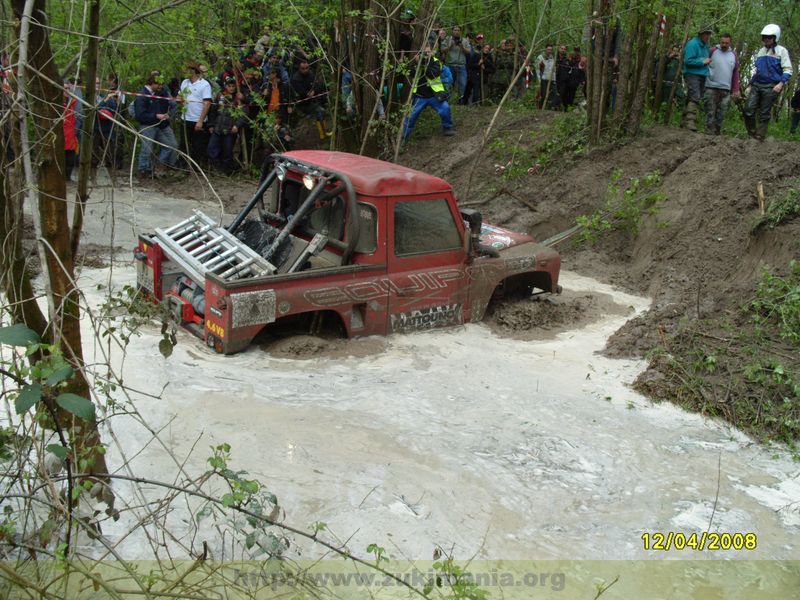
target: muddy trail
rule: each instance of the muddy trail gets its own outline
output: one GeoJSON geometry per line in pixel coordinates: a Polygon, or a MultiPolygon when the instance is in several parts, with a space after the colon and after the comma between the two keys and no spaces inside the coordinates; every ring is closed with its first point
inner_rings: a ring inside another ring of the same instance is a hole
{"type": "MultiPolygon", "coordinates": [[[[459,137],[451,144],[418,142],[399,158],[402,163],[431,172],[453,183],[461,203],[481,210],[485,220],[546,239],[575,225],[577,217],[602,211],[609,198],[609,186],[618,176],[616,198],[633,184],[657,173],[661,177],[652,192],[659,194],[654,206],[637,217],[638,232],[612,230],[579,244],[574,238],[559,245],[564,267],[654,299],[650,311],[626,324],[609,341],[605,351],[610,356],[643,357],[656,350],[670,354],[670,361],[654,360],[636,385],[654,399],[669,399],[711,415],[722,416],[747,429],[752,424],[737,422],[736,411],[729,406],[732,396],[759,403],[758,420],[764,395],[756,379],[735,382],[741,373],[761,364],[754,356],[763,350],[756,344],[750,354],[738,355],[731,347],[746,346],[763,331],[753,331],[753,319],[744,306],[753,298],[764,271],[786,277],[791,260],[800,257],[800,219],[790,219],[773,228],[756,226],[762,214],[757,189],[763,185],[766,208],[786,194],[800,174],[800,157],[796,143],[770,140],[766,142],[712,136],[664,127],[649,128],[633,141],[576,153],[568,151],[576,142],[563,135],[565,116],[546,112],[513,111],[499,118],[492,137],[476,163],[476,153],[493,111],[469,108],[459,114],[459,137]],[[668,361],[690,366],[700,360],[715,361],[723,354],[728,362],[715,372],[715,363],[690,375],[672,373],[668,361]],[[562,152],[554,139],[561,133],[567,148],[562,152]]],[[[800,372],[796,348],[775,334],[770,341],[780,365],[800,372]]],[[[770,431],[782,439],[797,439],[800,429],[770,431]]],[[[792,394],[792,382],[775,390],[775,401],[792,394]]]]}

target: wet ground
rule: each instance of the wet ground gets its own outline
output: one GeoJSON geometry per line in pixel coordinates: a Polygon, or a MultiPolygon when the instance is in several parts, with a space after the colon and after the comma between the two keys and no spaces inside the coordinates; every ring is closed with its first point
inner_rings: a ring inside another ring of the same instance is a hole
{"type": "MultiPolygon", "coordinates": [[[[562,284],[573,291],[610,297],[617,308],[548,340],[526,341],[495,335],[486,324],[442,331],[349,341],[291,358],[254,347],[230,358],[213,354],[197,339],[182,331],[174,354],[166,360],[157,353],[158,330],[146,328],[128,349],[123,376],[128,387],[162,396],[158,399],[133,394],[139,410],[181,461],[196,447],[186,463],[189,472],[202,473],[209,446],[229,442],[233,448],[232,468],[245,470],[268,486],[286,510],[286,522],[303,528],[315,521],[327,522],[329,531],[359,550],[376,540],[391,548],[393,558],[429,558],[435,545],[454,549],[455,555],[515,559],[584,558],[637,558],[659,554],[642,550],[641,534],[660,531],[757,532],[760,545],[747,558],[797,558],[800,527],[800,467],[781,449],[764,447],[727,426],[667,405],[653,405],[627,387],[643,366],[642,362],[608,359],[596,353],[629,315],[647,309],[648,300],[623,294],[590,279],[565,272],[562,284]]],[[[174,460],[154,443],[142,448],[151,437],[144,428],[116,416],[110,423],[128,457],[136,454],[132,469],[158,479],[174,479],[174,460]]],[[[107,270],[84,271],[84,289],[94,297],[93,282],[107,278],[107,270]]],[[[117,266],[110,281],[118,286],[133,280],[132,268],[117,266]]],[[[138,552],[136,532],[126,542],[126,552],[138,552]]],[[[705,554],[709,558],[744,556],[731,551],[705,554]]],[[[126,528],[124,520],[107,533],[112,539],[126,528]]],[[[173,518],[187,518],[179,509],[173,518]]]]}
{"type": "MultiPolygon", "coordinates": [[[[784,448],[763,446],[728,426],[666,404],[654,405],[627,387],[645,366],[642,361],[616,360],[596,354],[623,322],[649,308],[649,299],[624,294],[594,280],[564,272],[563,309],[545,308],[551,327],[543,334],[503,330],[504,323],[529,323],[531,311],[510,310],[499,322],[417,334],[320,344],[308,339],[288,340],[266,351],[258,346],[231,357],[215,355],[193,336],[180,331],[174,354],[166,360],[158,352],[159,329],[146,325],[130,344],[123,362],[121,352],[105,342],[86,343],[86,358],[102,364],[108,351],[149,428],[126,416],[114,416],[107,424],[110,463],[119,466],[126,455],[134,472],[165,481],[176,481],[176,460],[195,476],[207,470],[208,447],[225,442],[232,444],[232,468],[246,470],[277,495],[289,523],[304,529],[316,520],[327,523],[329,532],[359,552],[374,541],[386,547],[392,558],[429,559],[436,544],[453,551],[455,556],[511,559],[664,557],[641,549],[643,532],[756,532],[759,546],[754,552],[692,553],[674,558],[800,558],[800,466],[784,448]],[[156,430],[172,455],[151,440],[156,430]]],[[[92,256],[111,255],[110,247],[127,249],[104,269],[85,264],[80,281],[88,302],[94,306],[104,298],[97,282],[119,288],[136,280],[126,251],[134,245],[135,233],[177,222],[196,207],[218,217],[219,203],[168,197],[146,190],[104,190],[89,208],[84,243],[96,245],[92,256]]],[[[135,517],[137,508],[103,530],[131,558],[152,556],[135,517]]],[[[178,537],[189,534],[190,507],[180,505],[167,517],[178,537]]],[[[119,501],[134,506],[157,492],[144,487],[144,497],[120,482],[119,501]]],[[[220,545],[211,541],[211,552],[219,557],[220,545]]],[[[304,557],[314,556],[318,549],[306,548],[304,557]]]]}

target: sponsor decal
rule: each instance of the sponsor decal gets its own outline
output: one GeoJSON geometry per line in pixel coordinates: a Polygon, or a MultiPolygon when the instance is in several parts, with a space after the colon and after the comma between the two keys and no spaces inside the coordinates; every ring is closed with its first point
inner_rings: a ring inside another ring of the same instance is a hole
{"type": "Polygon", "coordinates": [[[448,288],[449,282],[463,279],[467,276],[462,269],[454,268],[447,268],[434,271],[410,274],[406,277],[393,280],[385,278],[362,282],[355,282],[339,287],[329,287],[310,290],[304,293],[304,297],[311,305],[323,307],[335,306],[355,302],[361,303],[380,298],[386,298],[390,292],[399,295],[405,295],[448,288]]]}
{"type": "Polygon", "coordinates": [[[213,306],[212,305],[209,309],[210,313],[215,316],[219,318],[223,317],[222,316],[222,312],[220,310],[213,306]]]}
{"type": "Polygon", "coordinates": [[[137,260],[135,261],[137,276],[137,282],[140,287],[150,292],[155,292],[154,277],[154,270],[153,266],[137,260]]]}
{"type": "Polygon", "coordinates": [[[222,339],[226,338],[225,337],[225,332],[223,328],[219,325],[213,322],[209,319],[207,319],[205,324],[208,331],[222,339]]]}
{"type": "Polygon", "coordinates": [[[506,230],[483,223],[481,229],[481,237],[483,242],[486,243],[499,250],[513,245],[513,241],[506,230]]]}
{"type": "Polygon", "coordinates": [[[486,233],[490,234],[497,233],[506,233],[506,230],[486,223],[482,223],[481,230],[481,235],[486,233]]]}
{"type": "Polygon", "coordinates": [[[461,304],[451,304],[421,309],[419,309],[390,316],[390,328],[391,332],[400,332],[419,331],[463,323],[461,304]]]}

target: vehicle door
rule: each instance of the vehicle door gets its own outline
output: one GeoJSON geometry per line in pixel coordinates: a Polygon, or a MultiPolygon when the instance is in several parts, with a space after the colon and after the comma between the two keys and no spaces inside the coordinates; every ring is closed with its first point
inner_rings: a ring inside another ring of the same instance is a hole
{"type": "Polygon", "coordinates": [[[423,330],[463,323],[468,289],[466,273],[465,228],[462,220],[455,210],[455,204],[448,192],[432,196],[395,198],[389,200],[389,311],[388,332],[394,332],[423,330]]]}
{"type": "MultiPolygon", "coordinates": [[[[340,314],[351,335],[385,335],[388,311],[388,295],[386,254],[387,250],[386,222],[380,222],[378,209],[374,199],[364,198],[357,202],[357,214],[346,217],[359,219],[359,237],[350,260],[350,264],[371,267],[360,272],[339,276],[334,275],[305,292],[305,299],[315,307],[332,309],[340,314]]],[[[329,237],[329,245],[335,246],[340,257],[346,243],[347,228],[345,224],[346,209],[343,198],[337,197],[332,201],[313,208],[300,225],[298,232],[307,239],[320,232],[329,237]]]]}

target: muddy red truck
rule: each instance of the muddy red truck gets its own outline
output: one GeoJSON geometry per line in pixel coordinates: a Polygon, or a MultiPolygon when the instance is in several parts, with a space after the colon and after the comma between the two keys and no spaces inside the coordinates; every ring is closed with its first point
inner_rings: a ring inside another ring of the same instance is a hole
{"type": "Polygon", "coordinates": [[[335,327],[348,337],[426,330],[482,320],[491,300],[559,292],[560,256],[555,250],[536,243],[532,237],[483,223],[477,210],[459,209],[452,187],[442,179],[403,166],[341,152],[297,151],[277,155],[257,190],[238,215],[225,227],[199,211],[172,226],[140,235],[135,253],[138,288],[168,307],[174,319],[223,355],[242,350],[264,331],[281,330],[314,332],[335,327]]]}

